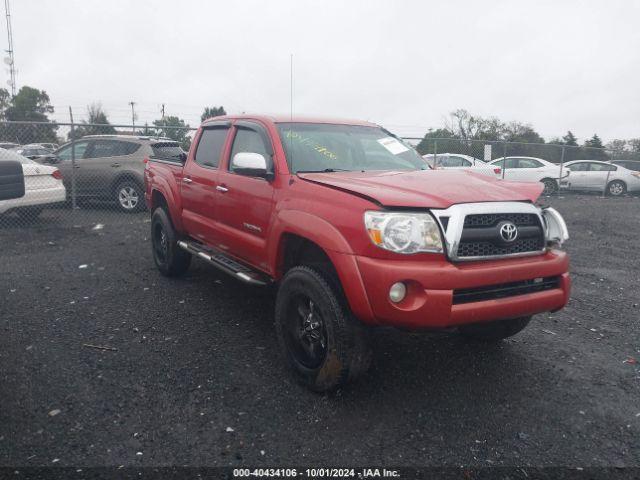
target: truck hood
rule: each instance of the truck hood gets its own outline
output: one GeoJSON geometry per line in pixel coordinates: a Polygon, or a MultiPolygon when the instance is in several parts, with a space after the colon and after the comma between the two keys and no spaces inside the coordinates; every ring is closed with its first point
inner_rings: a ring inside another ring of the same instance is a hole
{"type": "Polygon", "coordinates": [[[423,171],[384,171],[362,172],[308,173],[298,173],[299,177],[307,181],[360,196],[387,207],[434,208],[446,208],[455,204],[476,202],[535,201],[543,191],[543,184],[537,183],[510,182],[469,171],[435,170],[423,171]]]}

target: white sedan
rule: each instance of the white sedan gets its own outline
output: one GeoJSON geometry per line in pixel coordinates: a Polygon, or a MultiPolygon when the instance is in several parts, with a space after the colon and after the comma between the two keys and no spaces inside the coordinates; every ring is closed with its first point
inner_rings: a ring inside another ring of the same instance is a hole
{"type": "Polygon", "coordinates": [[[422,156],[433,169],[460,169],[469,170],[491,176],[498,177],[501,175],[501,168],[490,165],[483,161],[471,156],[462,154],[443,153],[438,155],[428,154],[422,156]]]}
{"type": "Polygon", "coordinates": [[[569,175],[569,170],[558,165],[540,158],[519,156],[512,156],[508,157],[501,157],[492,161],[490,165],[504,168],[504,179],[513,181],[524,182],[540,182],[544,184],[544,194],[551,194],[557,192],[559,188],[559,181],[569,175]]]}
{"type": "Polygon", "coordinates": [[[640,192],[640,172],[632,171],[619,165],[616,165],[606,162],[594,160],[577,160],[565,163],[565,166],[571,173],[569,177],[561,181],[561,188],[569,190],[594,191],[605,192],[612,196],[619,196],[627,192],[640,192]]]}
{"type": "Polygon", "coordinates": [[[14,212],[26,219],[35,219],[45,206],[66,201],[66,190],[62,181],[62,175],[56,167],[42,165],[10,151],[0,149],[0,160],[9,160],[21,162],[25,180],[25,195],[21,198],[0,201],[0,214],[14,212]]]}

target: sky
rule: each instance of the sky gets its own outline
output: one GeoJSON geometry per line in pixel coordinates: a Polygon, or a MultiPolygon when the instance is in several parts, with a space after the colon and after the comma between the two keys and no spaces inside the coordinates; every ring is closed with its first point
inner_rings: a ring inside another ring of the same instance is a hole
{"type": "MultiPolygon", "coordinates": [[[[176,115],[197,127],[204,106],[223,105],[228,113],[278,113],[293,114],[354,118],[374,121],[403,136],[422,136],[429,127],[440,128],[454,109],[463,108],[476,115],[530,123],[546,140],[572,130],[581,141],[597,133],[605,140],[640,137],[640,0],[501,1],[315,0],[170,1],[10,0],[18,87],[27,85],[47,91],[55,108],[54,120],[67,121],[69,105],[78,119],[84,117],[88,103],[101,103],[113,123],[131,123],[131,101],[136,102],[137,125],[159,118],[162,103],[167,115],[176,115]]],[[[1,48],[7,49],[6,25],[2,22],[1,48]]]]}

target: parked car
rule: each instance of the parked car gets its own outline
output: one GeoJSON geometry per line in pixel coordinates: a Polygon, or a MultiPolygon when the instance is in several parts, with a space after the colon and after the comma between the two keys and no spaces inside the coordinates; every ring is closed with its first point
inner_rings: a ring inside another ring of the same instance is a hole
{"type": "Polygon", "coordinates": [[[433,168],[454,169],[464,170],[466,169],[491,176],[501,176],[501,168],[494,166],[474,157],[462,154],[441,153],[443,154],[427,154],[422,156],[433,168]]]}
{"type": "Polygon", "coordinates": [[[544,186],[544,194],[552,194],[557,192],[559,188],[559,180],[569,175],[569,171],[558,165],[540,158],[519,156],[509,156],[496,159],[489,163],[496,167],[504,168],[504,179],[509,180],[523,182],[541,182],[544,186]]]}
{"type": "Polygon", "coordinates": [[[52,164],[57,162],[57,159],[52,150],[46,148],[39,144],[30,144],[11,149],[11,150],[18,154],[35,161],[38,163],[47,163],[52,164]]]}
{"type": "Polygon", "coordinates": [[[611,163],[622,167],[632,171],[639,172],[640,170],[640,160],[612,160],[611,163]]]}
{"type": "Polygon", "coordinates": [[[640,191],[640,173],[608,162],[593,160],[577,160],[565,163],[565,167],[571,172],[570,176],[561,182],[561,188],[569,190],[594,191],[605,192],[609,195],[614,196],[619,196],[627,192],[636,192],[640,191]]]}
{"type": "Polygon", "coordinates": [[[0,149],[0,161],[12,161],[19,162],[22,166],[25,183],[25,193],[23,197],[7,200],[0,200],[0,214],[15,212],[24,219],[33,220],[40,214],[43,208],[66,200],[66,191],[62,179],[62,175],[59,169],[53,166],[41,165],[14,152],[0,149]]]}
{"type": "Polygon", "coordinates": [[[11,142],[0,142],[0,149],[4,149],[9,150],[15,148],[20,147],[20,144],[11,142]]]}
{"type": "Polygon", "coordinates": [[[150,159],[145,170],[146,200],[152,213],[150,238],[154,261],[160,272],[168,277],[185,274],[194,256],[246,283],[258,286],[278,285],[274,320],[283,355],[296,378],[315,391],[332,390],[366,371],[371,357],[367,339],[367,326],[392,326],[415,330],[434,329],[457,332],[474,340],[497,341],[522,331],[535,313],[560,310],[569,298],[568,255],[559,247],[568,237],[565,222],[557,211],[535,205],[543,185],[515,183],[458,171],[429,169],[416,151],[377,125],[365,122],[278,118],[262,116],[227,116],[206,120],[197,131],[186,162],[150,159]]]}
{"type": "Polygon", "coordinates": [[[43,147],[52,151],[57,149],[60,146],[56,143],[39,143],[38,145],[42,146],[43,147]]]}
{"type": "Polygon", "coordinates": [[[144,208],[144,199],[143,176],[145,161],[152,157],[179,159],[185,155],[177,142],[165,138],[119,135],[95,135],[82,138],[64,145],[53,153],[57,158],[57,165],[63,173],[68,192],[72,193],[72,180],[74,176],[77,199],[89,199],[112,200],[123,212],[135,212],[144,208]],[[72,146],[75,150],[75,167],[72,161],[72,146]]]}
{"type": "Polygon", "coordinates": [[[3,201],[21,198],[25,195],[25,180],[22,165],[19,161],[13,160],[0,160],[0,207],[3,201]]]}

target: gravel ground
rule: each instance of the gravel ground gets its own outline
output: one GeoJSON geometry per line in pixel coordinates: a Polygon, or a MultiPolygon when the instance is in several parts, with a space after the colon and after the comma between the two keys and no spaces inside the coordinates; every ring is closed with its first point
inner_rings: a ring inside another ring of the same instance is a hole
{"type": "Polygon", "coordinates": [[[331,396],[313,394],[293,383],[280,360],[273,328],[273,294],[246,287],[197,261],[186,277],[173,281],[160,276],[153,265],[149,247],[147,215],[120,215],[104,210],[82,211],[73,220],[61,210],[46,212],[39,223],[19,229],[0,221],[0,466],[77,465],[92,466],[227,465],[277,466],[290,465],[362,465],[425,466],[431,465],[640,466],[640,364],[639,277],[640,198],[632,197],[617,199],[572,195],[548,201],[565,215],[570,229],[574,289],[569,307],[554,315],[539,315],[524,332],[494,348],[471,346],[456,338],[382,330],[374,333],[374,364],[364,380],[331,396]],[[92,349],[84,344],[113,347],[116,351],[92,349]],[[99,221],[103,229],[91,229],[99,221]]]}

